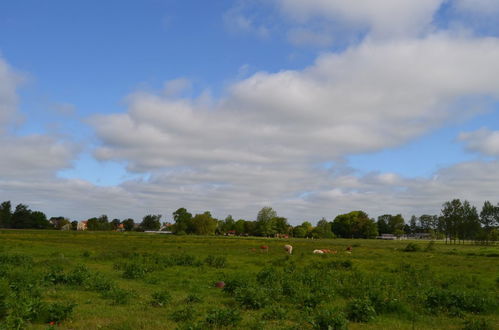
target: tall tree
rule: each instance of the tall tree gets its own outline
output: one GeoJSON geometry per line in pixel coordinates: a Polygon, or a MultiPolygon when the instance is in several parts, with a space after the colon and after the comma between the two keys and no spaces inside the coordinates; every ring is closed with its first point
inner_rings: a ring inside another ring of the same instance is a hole
{"type": "Polygon", "coordinates": [[[0,228],[10,228],[11,226],[12,211],[11,202],[9,201],[4,201],[0,206],[0,228]]]}
{"type": "Polygon", "coordinates": [[[140,227],[144,230],[151,230],[156,231],[160,229],[161,225],[160,220],[162,216],[160,215],[146,215],[140,225],[140,227]]]}
{"type": "Polygon", "coordinates": [[[133,219],[129,218],[124,220],[123,219],[122,223],[124,227],[125,231],[132,231],[134,229],[135,223],[133,219]]]}
{"type": "Polygon", "coordinates": [[[256,230],[258,235],[263,236],[273,236],[276,232],[274,223],[274,219],[277,217],[277,213],[270,207],[263,207],[259,212],[257,216],[256,223],[256,230]]]}
{"type": "Polygon", "coordinates": [[[175,222],[174,229],[173,231],[178,234],[184,234],[193,233],[192,220],[192,214],[188,212],[185,208],[179,208],[172,214],[175,222]]]}
{"type": "Polygon", "coordinates": [[[377,226],[374,220],[370,219],[366,213],[362,211],[353,211],[346,214],[339,215],[334,219],[332,227],[333,233],[337,236],[345,238],[372,238],[378,235],[378,231],[377,226]]]}
{"type": "Polygon", "coordinates": [[[480,222],[483,227],[485,234],[485,239],[487,242],[490,240],[491,232],[495,225],[499,225],[499,206],[492,205],[489,201],[485,201],[480,214],[480,222]]]}
{"type": "Polygon", "coordinates": [[[11,227],[14,228],[20,229],[29,228],[33,228],[32,220],[31,215],[31,211],[27,205],[23,204],[18,204],[16,207],[11,219],[11,227]]]}
{"type": "Polygon", "coordinates": [[[194,228],[194,233],[198,235],[213,235],[215,232],[216,227],[217,229],[217,220],[212,217],[210,212],[205,212],[201,214],[196,214],[192,220],[192,221],[194,228]]]}

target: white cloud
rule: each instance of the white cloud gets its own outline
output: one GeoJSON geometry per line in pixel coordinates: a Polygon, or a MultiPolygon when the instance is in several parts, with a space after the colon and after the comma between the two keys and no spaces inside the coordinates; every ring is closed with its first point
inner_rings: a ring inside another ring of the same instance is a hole
{"type": "Polygon", "coordinates": [[[62,168],[69,166],[75,151],[70,144],[58,141],[54,138],[44,135],[40,135],[18,136],[10,134],[9,130],[20,116],[17,108],[18,102],[17,89],[22,80],[21,75],[14,72],[5,61],[0,58],[0,173],[0,177],[4,179],[17,177],[27,181],[37,177],[54,176],[56,171],[62,168]]]}
{"type": "Polygon", "coordinates": [[[276,0],[280,9],[285,14],[292,19],[304,23],[317,18],[317,17],[338,22],[343,25],[349,26],[353,29],[361,31],[367,29],[373,35],[380,37],[386,37],[416,35],[421,33],[430,28],[433,16],[444,1],[445,0],[358,0],[354,1],[334,0],[276,0]]]}
{"type": "Polygon", "coordinates": [[[410,40],[381,43],[366,42],[341,54],[327,54],[320,57],[314,65],[302,71],[285,71],[273,74],[260,72],[231,86],[226,97],[216,102],[214,107],[201,107],[196,100],[176,99],[145,93],[138,93],[130,97],[129,113],[96,117],[92,122],[104,145],[96,153],[98,158],[106,160],[116,159],[129,161],[133,170],[144,171],[166,167],[187,166],[199,167],[206,163],[249,163],[261,165],[280,163],[322,161],[330,160],[350,154],[374,151],[402,144],[436,127],[452,116],[467,114],[470,109],[459,107],[459,101],[464,97],[476,95],[499,97],[499,68],[496,64],[499,53],[499,41],[495,39],[471,40],[436,36],[422,40],[410,40]]]}
{"type": "MultiPolygon", "coordinates": [[[[420,209],[435,212],[443,201],[454,197],[459,191],[455,176],[468,170],[466,166],[449,168],[438,173],[437,179],[427,180],[406,179],[391,173],[371,174],[360,179],[338,168],[317,171],[316,163],[337,160],[348,154],[369,152],[400,145],[437,127],[455,116],[472,115],[475,109],[459,106],[463,98],[475,96],[499,98],[499,39],[454,39],[442,34],[419,40],[400,40],[392,42],[367,41],[340,54],[323,54],[314,65],[302,71],[261,72],[230,86],[225,97],[214,101],[212,106],[200,106],[196,99],[177,99],[149,93],[137,93],[131,96],[127,113],[94,117],[92,123],[103,145],[95,151],[100,160],[125,160],[133,171],[152,173],[151,182],[132,181],[121,186],[133,196],[160,209],[185,206],[195,211],[212,210],[219,217],[231,212],[236,216],[252,217],[263,205],[272,205],[281,213],[294,219],[312,219],[354,209],[365,209],[374,214],[389,212],[419,213],[420,209]]],[[[482,179],[475,173],[466,184],[467,190],[461,195],[469,199],[492,198],[478,188],[482,179]]],[[[492,165],[474,164],[468,166],[480,169],[492,165]]]]}
{"type": "Polygon", "coordinates": [[[499,156],[499,131],[491,131],[485,128],[472,132],[461,133],[458,140],[464,141],[466,148],[471,151],[475,152],[479,152],[486,155],[495,157],[499,156]]]}

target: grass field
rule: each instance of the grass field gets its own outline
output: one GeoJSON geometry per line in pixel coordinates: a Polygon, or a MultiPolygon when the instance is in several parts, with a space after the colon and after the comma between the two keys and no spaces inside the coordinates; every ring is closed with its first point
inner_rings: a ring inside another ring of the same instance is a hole
{"type": "Polygon", "coordinates": [[[64,329],[193,329],[220,328],[261,329],[351,329],[464,329],[496,329],[499,322],[499,246],[447,245],[440,242],[431,245],[423,241],[415,242],[417,251],[404,252],[409,241],[275,239],[228,237],[173,236],[137,233],[32,231],[0,231],[0,315],[3,328],[64,329]],[[313,249],[329,249],[338,251],[337,255],[313,255],[313,249]],[[283,248],[284,243],[294,245],[293,255],[287,257],[283,248]],[[214,287],[217,281],[225,281],[225,289],[214,287]],[[268,253],[259,251],[260,245],[269,245],[268,253]],[[350,245],[354,248],[352,254],[346,254],[345,248],[350,245]]]}

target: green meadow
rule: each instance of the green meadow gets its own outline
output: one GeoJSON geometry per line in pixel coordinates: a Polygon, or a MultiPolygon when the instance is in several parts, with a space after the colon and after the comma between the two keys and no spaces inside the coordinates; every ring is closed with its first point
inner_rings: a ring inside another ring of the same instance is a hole
{"type": "Polygon", "coordinates": [[[442,242],[327,239],[275,239],[244,237],[210,237],[165,235],[125,232],[72,232],[32,230],[1,230],[0,235],[0,315],[1,329],[318,329],[498,329],[499,319],[499,246],[447,245],[442,242]],[[336,254],[314,255],[313,249],[335,249],[336,254]],[[293,255],[287,255],[283,247],[286,243],[294,247],[293,255]],[[224,282],[224,288],[216,288],[216,282],[224,282]],[[263,244],[269,247],[267,252],[260,249],[263,244]],[[352,254],[345,252],[348,246],[352,246],[352,254]]]}

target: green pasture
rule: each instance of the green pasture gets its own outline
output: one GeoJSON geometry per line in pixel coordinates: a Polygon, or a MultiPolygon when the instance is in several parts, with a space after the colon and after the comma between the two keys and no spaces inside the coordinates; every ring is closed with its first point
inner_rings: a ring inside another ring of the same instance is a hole
{"type": "Polygon", "coordinates": [[[178,236],[138,233],[82,232],[2,230],[0,237],[0,329],[26,328],[33,329],[248,329],[370,329],[499,329],[499,246],[446,245],[442,242],[413,241],[277,239],[242,237],[218,237],[178,236]],[[312,255],[314,249],[336,250],[338,254],[312,255]],[[282,248],[286,243],[294,246],[293,254],[289,257],[282,248]],[[410,242],[416,243],[414,251],[404,251],[410,242]],[[219,280],[225,283],[224,289],[214,287],[219,280]],[[268,252],[261,252],[260,245],[268,245],[268,252]],[[353,246],[351,255],[345,251],[347,246],[353,246]]]}

